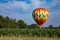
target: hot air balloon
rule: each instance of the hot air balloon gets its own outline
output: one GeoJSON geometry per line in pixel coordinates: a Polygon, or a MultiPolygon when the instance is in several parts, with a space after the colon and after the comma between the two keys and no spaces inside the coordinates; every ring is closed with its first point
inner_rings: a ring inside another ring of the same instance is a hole
{"type": "Polygon", "coordinates": [[[32,14],[33,18],[39,26],[41,26],[45,23],[48,18],[49,13],[47,9],[43,8],[37,8],[33,10],[32,14]]]}

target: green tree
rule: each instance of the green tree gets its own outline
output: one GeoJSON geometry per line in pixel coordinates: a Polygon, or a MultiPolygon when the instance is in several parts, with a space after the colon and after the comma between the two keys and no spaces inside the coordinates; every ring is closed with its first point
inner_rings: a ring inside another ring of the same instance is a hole
{"type": "Polygon", "coordinates": [[[38,24],[32,24],[31,23],[30,28],[36,29],[34,28],[40,28],[36,25],[38,24]]]}
{"type": "Polygon", "coordinates": [[[9,21],[10,23],[10,19],[7,15],[5,18],[4,16],[4,23],[3,21],[4,27],[4,28],[8,28],[10,26],[9,21]]]}
{"type": "Polygon", "coordinates": [[[57,27],[60,28],[60,25],[57,27]]]}
{"type": "Polygon", "coordinates": [[[4,17],[0,15],[0,28],[3,28],[4,24],[3,25],[4,21],[4,17]]]}
{"type": "Polygon", "coordinates": [[[18,20],[18,23],[17,21],[19,28],[26,28],[26,25],[24,21],[22,20],[18,20]]]}
{"type": "Polygon", "coordinates": [[[52,29],[53,27],[53,25],[49,25],[49,27],[48,28],[52,29]]]}
{"type": "Polygon", "coordinates": [[[11,26],[8,28],[16,28],[17,25],[15,24],[17,24],[16,19],[10,19],[9,25],[11,26]]]}

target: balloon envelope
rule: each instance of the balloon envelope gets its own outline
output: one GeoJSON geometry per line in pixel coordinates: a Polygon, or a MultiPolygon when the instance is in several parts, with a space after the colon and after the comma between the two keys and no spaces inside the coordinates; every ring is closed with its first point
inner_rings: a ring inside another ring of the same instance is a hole
{"type": "Polygon", "coordinates": [[[44,23],[48,18],[48,14],[49,14],[47,9],[43,8],[37,8],[33,10],[32,15],[34,19],[39,26],[42,26],[44,23]]]}

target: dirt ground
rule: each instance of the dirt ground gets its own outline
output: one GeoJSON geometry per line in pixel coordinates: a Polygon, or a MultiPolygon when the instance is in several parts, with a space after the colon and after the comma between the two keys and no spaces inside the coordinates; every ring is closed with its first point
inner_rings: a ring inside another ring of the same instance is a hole
{"type": "Polygon", "coordinates": [[[23,36],[25,37],[17,36],[19,37],[11,36],[0,36],[0,40],[60,40],[60,38],[54,37],[54,38],[42,37],[31,37],[23,36]]]}

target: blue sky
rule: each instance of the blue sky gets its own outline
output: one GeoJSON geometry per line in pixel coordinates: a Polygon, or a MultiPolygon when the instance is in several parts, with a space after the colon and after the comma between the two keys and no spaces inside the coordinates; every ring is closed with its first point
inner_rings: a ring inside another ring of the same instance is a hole
{"type": "Polygon", "coordinates": [[[49,17],[47,21],[45,22],[43,26],[47,26],[52,25],[56,26],[60,25],[60,0],[0,0],[0,15],[5,16],[9,16],[11,18],[16,18],[17,20],[21,19],[25,21],[25,23],[30,24],[36,23],[32,17],[32,11],[36,8],[46,8],[49,12],[49,17]]]}

